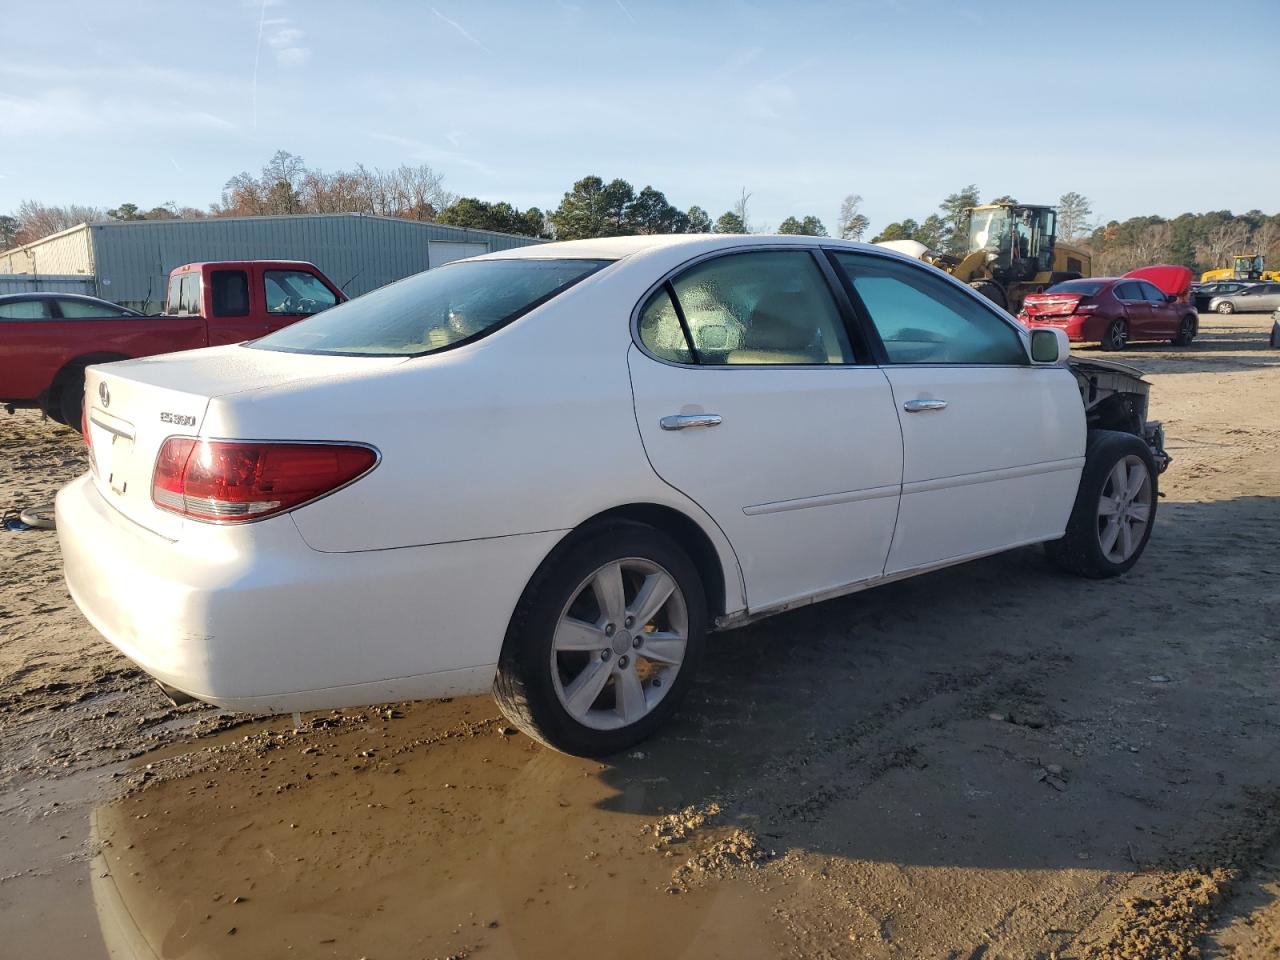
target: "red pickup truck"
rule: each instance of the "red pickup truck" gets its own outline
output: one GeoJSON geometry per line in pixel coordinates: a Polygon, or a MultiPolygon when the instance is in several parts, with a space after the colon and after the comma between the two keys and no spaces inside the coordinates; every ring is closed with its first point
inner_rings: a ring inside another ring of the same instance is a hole
{"type": "Polygon", "coordinates": [[[348,299],[314,264],[300,261],[256,261],[191,263],[171,272],[163,314],[149,317],[94,298],[47,293],[20,294],[0,297],[0,404],[12,412],[17,407],[38,407],[54,420],[79,429],[85,369],[87,365],[254,339],[348,299]]]}

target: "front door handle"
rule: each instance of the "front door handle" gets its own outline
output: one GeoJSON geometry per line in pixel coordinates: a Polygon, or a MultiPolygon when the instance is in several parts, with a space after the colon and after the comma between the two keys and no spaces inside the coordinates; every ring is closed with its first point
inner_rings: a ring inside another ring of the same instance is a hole
{"type": "Polygon", "coordinates": [[[903,408],[906,412],[911,413],[934,411],[940,411],[947,407],[947,401],[938,399],[918,399],[908,401],[903,404],[903,408]]]}
{"type": "Polygon", "coordinates": [[[714,414],[694,414],[690,415],[675,415],[665,416],[660,419],[660,425],[663,430],[672,431],[681,430],[693,427],[710,427],[718,425],[722,422],[722,416],[714,414]]]}

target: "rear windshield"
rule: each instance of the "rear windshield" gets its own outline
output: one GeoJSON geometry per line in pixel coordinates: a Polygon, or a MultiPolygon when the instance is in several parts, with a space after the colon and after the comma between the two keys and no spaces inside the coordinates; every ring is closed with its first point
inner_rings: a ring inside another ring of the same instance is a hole
{"type": "Polygon", "coordinates": [[[1047,288],[1046,293],[1068,293],[1086,296],[1094,295],[1101,291],[1107,284],[1103,281],[1080,279],[1075,279],[1062,282],[1047,288]]]}
{"type": "Polygon", "coordinates": [[[477,340],[545,302],[610,262],[601,260],[537,259],[463,261],[432,269],[381,288],[279,330],[250,344],[253,348],[300,353],[382,356],[414,356],[437,352],[477,340]]]}

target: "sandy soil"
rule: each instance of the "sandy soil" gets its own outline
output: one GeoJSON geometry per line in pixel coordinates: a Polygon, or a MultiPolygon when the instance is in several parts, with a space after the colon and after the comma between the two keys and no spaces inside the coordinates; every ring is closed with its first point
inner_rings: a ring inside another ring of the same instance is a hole
{"type": "MultiPolygon", "coordinates": [[[[1126,357],[1152,374],[1154,416],[1165,420],[1172,455],[1155,535],[1139,567],[1118,581],[1093,584],[1054,573],[1037,550],[1023,550],[803,610],[717,637],[688,704],[664,735],[606,764],[561,757],[508,730],[487,697],[306,716],[297,731],[289,718],[231,718],[205,707],[172,708],[86,625],[60,585],[56,542],[48,532],[0,533],[0,929],[17,955],[105,957],[104,937],[116,957],[949,957],[1266,957],[1280,949],[1280,353],[1266,350],[1264,317],[1202,318],[1203,337],[1189,350],[1140,345],[1126,357]]],[[[0,504],[40,503],[83,467],[77,437],[29,415],[0,420],[0,504]]]]}

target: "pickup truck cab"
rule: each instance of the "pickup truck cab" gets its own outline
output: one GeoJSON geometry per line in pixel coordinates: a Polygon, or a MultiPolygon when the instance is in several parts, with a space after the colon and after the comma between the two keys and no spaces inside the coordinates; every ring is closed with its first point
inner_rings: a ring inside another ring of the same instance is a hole
{"type": "Polygon", "coordinates": [[[192,262],[171,271],[164,311],[158,316],[145,316],[93,298],[30,294],[4,299],[39,304],[0,311],[0,403],[11,411],[18,407],[37,407],[60,423],[79,429],[85,369],[88,365],[252,340],[348,299],[316,266],[306,261],[258,261],[192,262]],[[56,308],[60,300],[86,301],[74,315],[56,308]]]}

